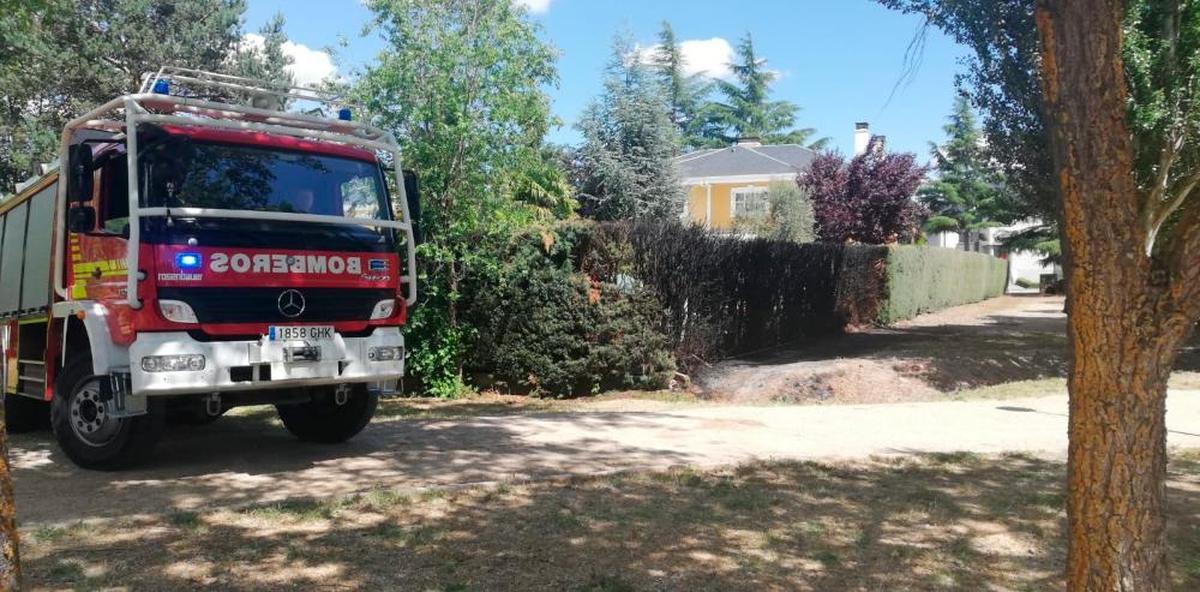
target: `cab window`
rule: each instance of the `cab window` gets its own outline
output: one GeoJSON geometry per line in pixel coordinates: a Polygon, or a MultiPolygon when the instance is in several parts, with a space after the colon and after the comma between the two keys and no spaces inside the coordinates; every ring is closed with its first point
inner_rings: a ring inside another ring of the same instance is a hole
{"type": "Polygon", "coordinates": [[[102,198],[98,211],[100,222],[100,227],[103,232],[114,234],[124,234],[128,233],[129,214],[127,158],[125,154],[119,154],[106,159],[102,166],[101,185],[102,198]]]}

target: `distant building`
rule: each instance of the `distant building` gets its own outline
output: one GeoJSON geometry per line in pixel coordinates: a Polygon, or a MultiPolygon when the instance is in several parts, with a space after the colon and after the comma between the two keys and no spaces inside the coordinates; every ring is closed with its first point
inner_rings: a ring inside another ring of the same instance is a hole
{"type": "MultiPolygon", "coordinates": [[[[1017,284],[1018,280],[1023,280],[1036,286],[1044,281],[1063,277],[1060,266],[1044,263],[1042,254],[1031,251],[1008,251],[1002,244],[1006,236],[1043,224],[1040,220],[1030,219],[1007,226],[986,228],[972,231],[977,234],[973,238],[973,250],[1009,260],[1009,278],[1008,293],[1028,293],[1037,292],[1038,288],[1023,288],[1017,284]]],[[[960,233],[955,232],[944,232],[930,235],[927,244],[938,247],[962,249],[960,233]]]]}
{"type": "Polygon", "coordinates": [[[769,184],[776,181],[793,183],[802,170],[810,164],[817,155],[814,151],[804,146],[792,144],[766,145],[753,138],[745,138],[726,148],[700,150],[679,156],[675,159],[678,175],[687,192],[685,207],[681,215],[683,220],[721,230],[731,230],[737,217],[753,217],[765,215],[769,206],[767,196],[769,184]]]}

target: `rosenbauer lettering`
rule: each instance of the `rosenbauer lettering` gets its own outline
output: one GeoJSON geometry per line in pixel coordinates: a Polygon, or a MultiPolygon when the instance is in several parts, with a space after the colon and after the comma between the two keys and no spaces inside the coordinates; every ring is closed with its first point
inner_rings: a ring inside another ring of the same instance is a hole
{"type": "Polygon", "coordinates": [[[361,275],[363,268],[362,258],[358,256],[322,255],[253,254],[216,252],[210,256],[209,271],[216,273],[274,273],[352,275],[361,275]]]}

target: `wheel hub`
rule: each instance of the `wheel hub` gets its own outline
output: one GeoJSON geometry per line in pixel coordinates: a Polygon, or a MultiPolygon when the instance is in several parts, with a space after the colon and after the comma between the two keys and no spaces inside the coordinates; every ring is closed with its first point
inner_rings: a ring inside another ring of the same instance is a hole
{"type": "Polygon", "coordinates": [[[70,408],[70,424],[75,435],[83,442],[92,446],[103,446],[112,440],[120,429],[121,419],[111,416],[108,403],[100,399],[99,378],[81,386],[72,398],[70,408]]]}

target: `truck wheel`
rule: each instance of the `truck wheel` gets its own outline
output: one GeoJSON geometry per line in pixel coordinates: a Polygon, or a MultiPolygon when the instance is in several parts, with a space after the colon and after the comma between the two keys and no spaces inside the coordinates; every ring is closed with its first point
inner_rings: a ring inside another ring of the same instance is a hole
{"type": "Polygon", "coordinates": [[[21,433],[41,430],[49,428],[49,404],[43,401],[15,394],[4,394],[4,413],[5,427],[9,433],[21,433]]]}
{"type": "Polygon", "coordinates": [[[104,377],[94,375],[90,358],[80,357],[69,363],[60,376],[51,406],[51,425],[61,448],[74,463],[83,468],[101,470],[113,470],[127,467],[143,459],[161,436],[164,424],[163,408],[151,400],[147,414],[141,416],[120,418],[111,415],[111,402],[101,401],[101,381],[104,377]]]}
{"type": "Polygon", "coordinates": [[[277,412],[282,422],[289,432],[301,440],[320,443],[338,443],[346,441],[360,432],[368,424],[376,409],[378,402],[378,395],[370,392],[366,384],[349,385],[349,392],[344,403],[339,405],[336,400],[336,387],[330,388],[312,389],[314,396],[311,402],[298,404],[276,405],[277,412]]]}

